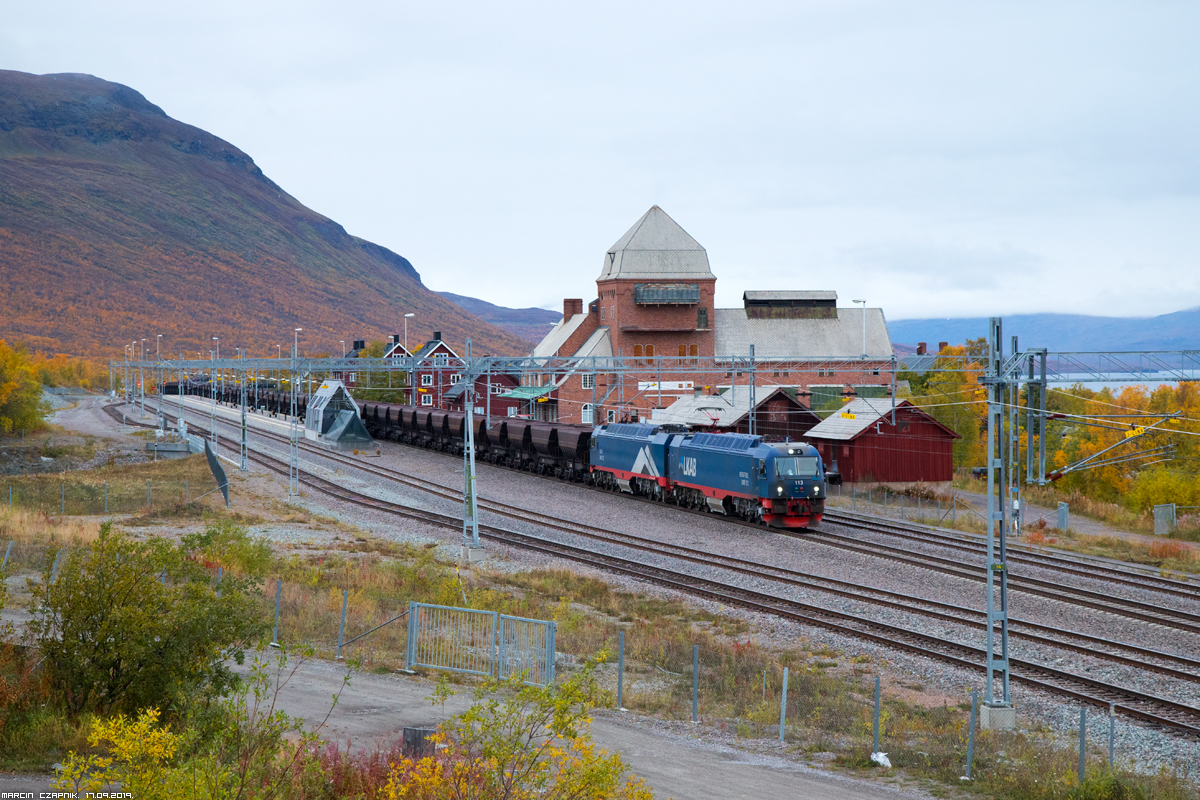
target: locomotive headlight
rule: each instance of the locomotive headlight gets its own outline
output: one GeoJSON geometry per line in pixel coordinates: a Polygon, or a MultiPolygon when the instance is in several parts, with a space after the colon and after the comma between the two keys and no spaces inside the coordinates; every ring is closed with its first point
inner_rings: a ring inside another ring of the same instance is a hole
{"type": "Polygon", "coordinates": [[[783,494],[784,490],[785,489],[781,486],[780,485],[777,489],[778,494],[783,494]]]}
{"type": "Polygon", "coordinates": [[[820,493],[820,487],[818,486],[814,486],[813,489],[813,495],[817,497],[820,493]]]}

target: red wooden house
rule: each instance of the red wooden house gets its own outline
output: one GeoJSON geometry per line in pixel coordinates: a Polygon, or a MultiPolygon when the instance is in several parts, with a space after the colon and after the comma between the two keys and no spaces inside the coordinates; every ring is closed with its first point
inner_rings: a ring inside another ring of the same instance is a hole
{"type": "Polygon", "coordinates": [[[949,482],[953,476],[953,444],[959,435],[906,400],[897,401],[893,423],[892,400],[885,398],[859,398],[848,403],[805,434],[804,440],[817,447],[828,470],[840,472],[845,483],[882,483],[949,482]]]}

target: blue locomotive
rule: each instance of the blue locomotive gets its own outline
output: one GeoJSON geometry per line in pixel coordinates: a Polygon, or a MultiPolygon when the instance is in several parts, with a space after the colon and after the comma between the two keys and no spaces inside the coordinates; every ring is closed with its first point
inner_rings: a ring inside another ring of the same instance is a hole
{"type": "MultiPolygon", "coordinates": [[[[488,428],[483,417],[476,417],[475,446],[478,460],[575,482],[589,483],[691,508],[702,509],[777,527],[804,528],[822,521],[827,478],[818,452],[808,444],[763,442],[762,437],[730,433],[692,433],[678,426],[637,423],[611,423],[594,427],[508,418],[488,428]]],[[[363,423],[373,437],[461,454],[465,446],[466,424],[464,413],[365,401],[361,406],[363,423]]],[[[840,478],[830,473],[828,483],[837,483],[840,478]]]]}
{"type": "Polygon", "coordinates": [[[813,446],[801,443],[767,443],[759,436],[739,434],[691,433],[651,424],[623,423],[598,426],[592,433],[589,459],[593,480],[599,485],[693,508],[702,508],[774,527],[802,528],[821,522],[827,483],[821,458],[813,446]]]}

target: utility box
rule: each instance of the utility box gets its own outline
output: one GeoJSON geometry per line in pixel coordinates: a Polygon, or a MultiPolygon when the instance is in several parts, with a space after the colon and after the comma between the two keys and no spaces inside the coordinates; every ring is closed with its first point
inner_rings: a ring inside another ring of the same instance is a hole
{"type": "Polygon", "coordinates": [[[429,737],[436,733],[435,729],[404,727],[403,732],[403,750],[405,755],[414,760],[434,754],[434,744],[429,737]]]}
{"type": "Polygon", "coordinates": [[[305,438],[314,442],[341,449],[364,449],[374,446],[374,442],[361,420],[358,406],[340,381],[328,380],[323,382],[308,403],[305,421],[305,438]]]}
{"type": "Polygon", "coordinates": [[[1172,503],[1170,504],[1162,504],[1153,506],[1154,526],[1154,533],[1157,535],[1168,535],[1174,531],[1177,525],[1176,510],[1176,504],[1172,503]]]}
{"type": "Polygon", "coordinates": [[[1067,503],[1060,501],[1058,505],[1056,525],[1057,530],[1067,531],[1069,526],[1069,507],[1067,503]]]}

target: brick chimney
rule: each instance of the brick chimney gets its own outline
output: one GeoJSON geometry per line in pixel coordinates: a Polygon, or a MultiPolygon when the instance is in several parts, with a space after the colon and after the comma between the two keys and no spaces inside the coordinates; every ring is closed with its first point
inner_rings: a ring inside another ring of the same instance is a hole
{"type": "Polygon", "coordinates": [[[564,299],[563,304],[563,322],[565,323],[571,319],[574,315],[583,313],[583,304],[582,299],[564,299]]]}
{"type": "Polygon", "coordinates": [[[919,342],[916,351],[916,355],[925,355],[927,350],[927,344],[924,342],[919,342]]]}
{"type": "Polygon", "coordinates": [[[948,346],[948,342],[943,341],[938,343],[938,351],[939,353],[945,350],[948,346]]]}
{"type": "Polygon", "coordinates": [[[433,335],[433,341],[441,341],[442,337],[442,333],[439,331],[435,331],[433,335]]]}

